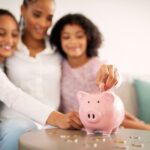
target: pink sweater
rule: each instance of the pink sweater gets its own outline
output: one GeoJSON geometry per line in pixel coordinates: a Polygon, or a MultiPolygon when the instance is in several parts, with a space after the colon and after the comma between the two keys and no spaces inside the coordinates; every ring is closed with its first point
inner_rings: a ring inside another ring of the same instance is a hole
{"type": "Polygon", "coordinates": [[[79,107],[77,99],[77,92],[81,90],[87,92],[91,93],[98,92],[99,90],[98,86],[96,84],[96,76],[97,72],[100,68],[100,66],[105,62],[100,61],[100,58],[96,57],[94,57],[91,59],[85,64],[80,67],[76,68],[71,68],[67,61],[65,60],[63,61],[62,66],[62,70],[61,89],[61,108],[60,108],[62,112],[78,111],[78,107],[79,107]]]}

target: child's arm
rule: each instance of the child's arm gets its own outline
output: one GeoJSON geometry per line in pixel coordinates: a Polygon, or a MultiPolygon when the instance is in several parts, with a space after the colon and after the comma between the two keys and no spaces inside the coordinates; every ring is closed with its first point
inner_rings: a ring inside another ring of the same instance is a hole
{"type": "Polygon", "coordinates": [[[140,120],[136,117],[128,112],[125,112],[125,118],[129,120],[138,121],[142,121],[140,120]]]}
{"type": "Polygon", "coordinates": [[[127,119],[125,119],[122,124],[123,127],[128,128],[137,129],[146,130],[150,130],[150,125],[140,121],[135,121],[127,119]]]}
{"type": "Polygon", "coordinates": [[[125,117],[123,121],[121,126],[125,127],[126,128],[138,129],[145,130],[150,130],[150,124],[146,124],[146,123],[140,120],[134,116],[127,112],[126,111],[125,117]]]}

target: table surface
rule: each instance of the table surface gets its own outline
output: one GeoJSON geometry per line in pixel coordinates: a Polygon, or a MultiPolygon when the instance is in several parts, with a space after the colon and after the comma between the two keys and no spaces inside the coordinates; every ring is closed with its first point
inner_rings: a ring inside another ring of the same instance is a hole
{"type": "Polygon", "coordinates": [[[126,129],[122,128],[118,130],[118,132],[109,136],[105,136],[100,134],[88,135],[83,131],[77,130],[63,130],[55,128],[53,129],[48,129],[29,132],[28,132],[24,134],[20,137],[19,146],[19,150],[86,150],[99,150],[124,150],[128,149],[133,150],[150,150],[150,132],[148,131],[139,130],[131,129],[126,129]]]}

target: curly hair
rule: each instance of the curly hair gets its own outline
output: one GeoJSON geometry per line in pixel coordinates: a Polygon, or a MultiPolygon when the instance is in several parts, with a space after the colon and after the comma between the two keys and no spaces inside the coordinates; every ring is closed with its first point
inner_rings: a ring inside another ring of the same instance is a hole
{"type": "Polygon", "coordinates": [[[18,28],[19,31],[19,27],[18,22],[13,14],[9,11],[5,9],[0,9],[0,16],[6,15],[9,16],[15,21],[18,28]]]}
{"type": "Polygon", "coordinates": [[[56,22],[56,23],[51,31],[51,33],[49,37],[49,40],[51,44],[51,47],[55,49],[55,51],[58,51],[64,58],[68,58],[67,57],[65,53],[62,48],[61,43],[61,33],[65,25],[72,24],[79,25],[84,31],[87,37],[87,44],[88,42],[86,53],[88,57],[97,56],[98,54],[98,47],[99,49],[102,44],[102,40],[103,41],[102,35],[98,28],[93,22],[83,15],[81,14],[77,14],[78,13],[74,14],[68,14],[64,16],[56,22]]]}

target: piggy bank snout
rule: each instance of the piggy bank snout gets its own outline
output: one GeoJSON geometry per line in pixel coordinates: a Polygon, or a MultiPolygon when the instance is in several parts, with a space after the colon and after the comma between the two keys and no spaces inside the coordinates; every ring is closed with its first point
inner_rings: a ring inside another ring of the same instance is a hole
{"type": "Polygon", "coordinates": [[[86,115],[86,120],[89,122],[94,123],[100,120],[100,115],[101,117],[100,113],[99,113],[95,111],[88,111],[86,115]]]}

